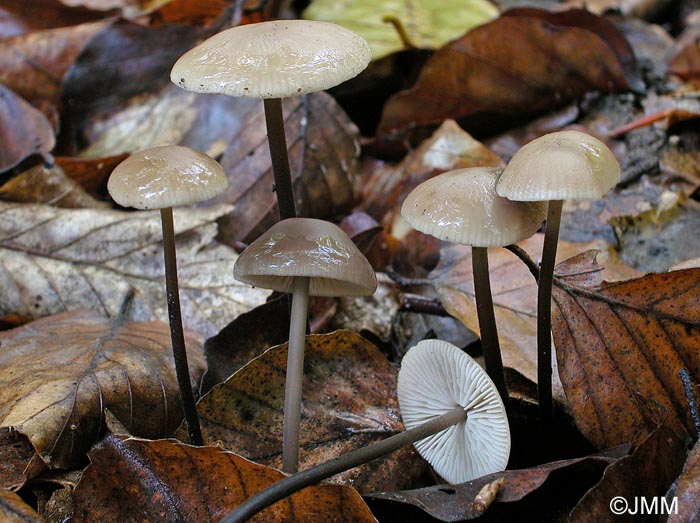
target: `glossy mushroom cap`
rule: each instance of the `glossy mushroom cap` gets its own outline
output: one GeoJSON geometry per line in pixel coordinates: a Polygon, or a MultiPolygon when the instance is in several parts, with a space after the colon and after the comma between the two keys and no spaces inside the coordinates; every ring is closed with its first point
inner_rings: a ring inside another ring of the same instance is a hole
{"type": "Polygon", "coordinates": [[[583,132],[568,130],[548,134],[533,140],[518,150],[504,170],[497,185],[497,192],[500,196],[519,201],[541,201],[575,199],[597,199],[602,197],[620,181],[620,167],[612,151],[601,141],[583,132]]]}
{"type": "Polygon", "coordinates": [[[430,463],[438,474],[450,483],[462,483],[492,473],[504,470],[509,458],[511,440],[505,408],[495,386],[486,373],[473,359],[450,343],[437,340],[425,340],[411,348],[403,358],[398,379],[398,397],[402,418],[407,429],[418,426],[461,405],[467,412],[467,419],[434,435],[419,441],[414,444],[420,455],[430,463]]]}
{"type": "Polygon", "coordinates": [[[496,181],[501,171],[499,167],[478,167],[450,171],[423,182],[410,193],[402,205],[401,213],[405,220],[417,230],[446,241],[478,247],[505,246],[532,236],[540,226],[546,216],[546,204],[539,202],[514,202],[498,196],[495,190],[496,181]]]}
{"type": "Polygon", "coordinates": [[[234,277],[238,280],[257,287],[290,293],[294,277],[303,276],[310,278],[309,294],[313,296],[333,296],[372,295],[377,285],[375,273],[368,261],[351,240],[340,228],[330,222],[307,218],[290,218],[277,223],[252,243],[237,259],[234,266],[234,277]]]}
{"type": "Polygon", "coordinates": [[[212,198],[225,190],[228,185],[226,174],[218,162],[205,154],[186,147],[169,145],[150,148],[133,154],[118,165],[113,171],[108,182],[108,191],[115,202],[124,207],[133,207],[141,210],[165,208],[195,203],[212,198]]]}
{"type": "Polygon", "coordinates": [[[197,92],[226,94],[230,96],[260,98],[280,98],[324,90],[339,84],[359,74],[370,63],[371,51],[366,41],[354,32],[332,23],[302,20],[284,20],[237,26],[215,35],[183,55],[176,63],[171,72],[171,81],[184,89],[197,92]]]}

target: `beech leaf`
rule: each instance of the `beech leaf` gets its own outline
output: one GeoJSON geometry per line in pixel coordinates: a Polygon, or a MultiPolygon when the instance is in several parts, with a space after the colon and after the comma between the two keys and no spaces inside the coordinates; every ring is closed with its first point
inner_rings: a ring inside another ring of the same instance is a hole
{"type": "Polygon", "coordinates": [[[43,462],[39,459],[33,447],[27,437],[15,430],[7,427],[1,427],[0,432],[0,489],[18,490],[30,479],[40,473],[45,466],[43,462]]]}
{"type": "MultiPolygon", "coordinates": [[[[135,289],[137,293],[127,315],[130,319],[167,321],[162,244],[162,230],[158,212],[131,212],[104,210],[69,210],[37,205],[19,205],[0,202],[0,286],[3,296],[0,306],[0,315],[19,314],[35,318],[78,308],[91,308],[108,317],[117,317],[126,297],[135,289]]],[[[234,280],[232,267],[237,255],[233,250],[214,241],[217,231],[215,220],[231,208],[217,207],[210,209],[175,209],[175,222],[181,300],[185,327],[210,335],[215,334],[233,318],[263,302],[267,293],[234,280]]]]}
{"type": "MultiPolygon", "coordinates": [[[[175,376],[169,326],[161,322],[139,323],[107,320],[92,310],[55,315],[0,334],[0,426],[12,427],[28,437],[44,461],[51,467],[68,468],[79,463],[87,450],[100,438],[104,422],[104,409],[108,409],[134,434],[155,438],[169,435],[182,420],[179,390],[175,376]]],[[[201,345],[189,334],[187,341],[190,370],[195,391],[204,369],[201,345]]]]}
{"type": "Polygon", "coordinates": [[[593,444],[600,448],[625,442],[638,443],[656,428],[657,420],[649,415],[644,401],[652,400],[665,409],[666,424],[670,429],[684,434],[691,433],[694,429],[679,371],[684,368],[695,382],[700,381],[700,360],[697,341],[700,335],[700,268],[645,275],[640,278],[610,284],[602,282],[594,251],[589,251],[566,261],[556,268],[556,283],[553,292],[553,331],[560,376],[578,427],[593,444]]]}
{"type": "MultiPolygon", "coordinates": [[[[85,472],[75,491],[76,504],[73,520],[77,523],[99,521],[105,523],[139,523],[143,521],[195,521],[199,523],[216,523],[244,500],[285,477],[281,472],[249,461],[233,453],[213,447],[193,447],[172,441],[146,441],[133,438],[123,439],[110,434],[90,452],[91,464],[85,472]]],[[[311,523],[372,523],[376,521],[358,493],[349,487],[329,484],[322,484],[309,487],[262,511],[249,521],[254,523],[300,521],[311,523]]]]}
{"type": "MultiPolygon", "coordinates": [[[[387,437],[403,430],[395,394],[397,372],[375,346],[360,336],[349,331],[337,331],[330,334],[307,336],[306,340],[301,415],[299,468],[304,469],[387,437]]],[[[241,369],[223,383],[216,386],[200,400],[198,405],[205,441],[222,441],[225,447],[265,465],[281,467],[282,431],[287,344],[270,349],[241,369]]],[[[362,491],[408,488],[424,468],[424,463],[411,447],[339,475],[333,480],[348,482],[362,491]]]]}

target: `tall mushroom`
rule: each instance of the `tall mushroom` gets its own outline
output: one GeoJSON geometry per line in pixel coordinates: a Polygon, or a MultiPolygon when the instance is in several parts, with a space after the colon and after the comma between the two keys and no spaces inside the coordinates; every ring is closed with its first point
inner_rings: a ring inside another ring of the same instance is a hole
{"type": "Polygon", "coordinates": [[[542,419],[551,419],[553,412],[551,375],[551,299],[553,275],[557,248],[563,200],[568,199],[600,199],[620,181],[620,167],[614,155],[603,142],[583,132],[568,130],[548,134],[533,140],[518,150],[503,171],[496,188],[498,195],[514,201],[531,202],[548,202],[547,221],[538,285],[538,320],[537,335],[538,357],[538,402],[542,419]]]}
{"type": "Polygon", "coordinates": [[[215,35],[183,55],[175,64],[171,72],[171,80],[180,87],[196,92],[225,94],[229,96],[259,98],[263,99],[280,219],[296,217],[295,203],[286,145],[281,98],[325,90],[360,74],[370,61],[371,51],[366,41],[354,32],[332,23],[301,20],[284,20],[237,26],[215,35]]]}
{"type": "Polygon", "coordinates": [[[409,350],[403,359],[398,382],[398,395],[402,417],[407,430],[376,443],[356,450],[282,480],[245,501],[223,519],[220,523],[242,523],[261,510],[303,488],[392,452],[413,443],[418,451],[435,469],[437,473],[450,483],[460,483],[505,469],[510,455],[511,438],[505,408],[493,383],[480,366],[465,353],[447,342],[436,340],[421,341],[409,350]]]}
{"type": "Polygon", "coordinates": [[[158,146],[132,154],[114,169],[108,181],[108,191],[115,202],[124,207],[133,207],[141,210],[160,209],[163,237],[167,302],[175,369],[190,440],[193,445],[203,446],[203,441],[189,371],[182,324],[178,284],[174,228],[172,207],[180,205],[186,205],[209,199],[224,191],[228,184],[227,177],[219,164],[208,156],[192,149],[180,146],[158,146]]]}
{"type": "Polygon", "coordinates": [[[486,369],[506,404],[508,398],[490,288],[487,248],[493,246],[506,246],[528,237],[535,233],[544,219],[545,205],[538,202],[513,202],[498,196],[495,190],[496,181],[501,171],[499,167],[478,167],[449,171],[426,181],[415,188],[404,201],[401,212],[405,220],[417,230],[449,242],[470,245],[472,249],[472,263],[477,311],[486,369]]]}
{"type": "Polygon", "coordinates": [[[283,439],[283,471],[291,473],[296,472],[298,467],[299,433],[304,353],[308,300],[308,296],[344,296],[371,295],[375,291],[377,283],[375,273],[368,261],[351,240],[340,228],[330,222],[307,218],[291,218],[277,223],[247,247],[235,262],[234,277],[238,280],[254,286],[292,294],[292,300],[285,395],[283,439]]]}

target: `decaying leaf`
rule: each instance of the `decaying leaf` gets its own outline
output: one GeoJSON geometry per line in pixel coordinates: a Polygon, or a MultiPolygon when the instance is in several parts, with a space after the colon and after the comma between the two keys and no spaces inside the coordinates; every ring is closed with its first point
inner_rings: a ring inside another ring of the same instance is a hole
{"type": "Polygon", "coordinates": [[[0,38],[5,39],[36,31],[47,29],[74,26],[103,17],[103,13],[97,13],[84,9],[75,9],[65,6],[56,0],[36,0],[29,2],[22,0],[4,0],[0,9],[0,38]]]}
{"type": "Polygon", "coordinates": [[[676,75],[686,80],[700,77],[700,29],[696,26],[687,29],[678,40],[674,48],[673,54],[669,61],[668,68],[668,72],[676,75]]]}
{"type": "Polygon", "coordinates": [[[36,154],[44,154],[52,150],[55,144],[54,130],[44,115],[6,87],[0,84],[0,145],[0,173],[11,169],[30,156],[36,154]]]}
{"type": "Polygon", "coordinates": [[[497,7],[485,0],[449,0],[436,3],[430,0],[407,1],[383,0],[378,2],[373,0],[354,1],[314,0],[302,15],[305,19],[320,20],[335,23],[357,32],[367,40],[372,50],[372,59],[376,60],[391,53],[404,49],[405,45],[394,28],[383,20],[387,16],[400,20],[411,42],[419,48],[434,49],[460,36],[470,29],[499,15],[497,7]]]}
{"type": "MultiPolygon", "coordinates": [[[[91,308],[108,317],[116,317],[127,295],[136,288],[136,296],[128,314],[128,318],[143,321],[157,319],[167,321],[162,244],[162,231],[158,212],[132,212],[101,210],[69,210],[37,205],[19,205],[0,202],[0,287],[3,297],[0,301],[0,316],[13,313],[37,317],[80,308],[91,308]]],[[[217,229],[215,220],[231,208],[216,207],[211,209],[175,209],[175,223],[181,300],[185,327],[209,335],[215,334],[236,316],[263,302],[267,293],[234,281],[232,267],[237,255],[233,250],[214,241],[217,229]]]]}
{"type": "Polygon", "coordinates": [[[75,181],[90,194],[99,199],[103,199],[107,197],[107,181],[112,170],[128,156],[124,154],[109,157],[88,159],[84,158],[62,157],[55,157],[56,164],[62,168],[66,175],[75,181]]]}
{"type": "Polygon", "coordinates": [[[233,0],[167,0],[150,15],[151,25],[176,24],[207,25],[216,22],[217,18],[232,11],[232,25],[236,25],[236,10],[240,8],[240,23],[254,23],[277,18],[274,11],[280,6],[266,0],[244,0],[240,2],[233,0]]]}
{"type": "Polygon", "coordinates": [[[700,380],[700,361],[698,350],[700,331],[700,268],[649,275],[627,281],[608,284],[601,282],[600,271],[595,259],[595,252],[590,251],[579,255],[558,266],[553,299],[553,331],[560,376],[578,428],[598,449],[625,442],[638,443],[657,427],[658,421],[648,415],[645,401],[652,401],[665,408],[665,423],[671,430],[684,434],[693,427],[679,371],[684,368],[696,382],[700,380]]]}
{"type": "Polygon", "coordinates": [[[44,523],[43,519],[15,493],[7,490],[0,490],[0,516],[3,522],[10,523],[44,523]]]}
{"type": "Polygon", "coordinates": [[[674,494],[677,499],[678,512],[669,514],[668,523],[678,523],[695,522],[700,521],[700,443],[696,442],[688,456],[683,469],[682,473],[678,479],[674,494]]]}
{"type": "MultiPolygon", "coordinates": [[[[283,99],[286,136],[298,214],[306,217],[331,218],[349,210],[355,205],[358,192],[355,176],[357,158],[359,154],[358,129],[330,96],[324,92],[283,99]]],[[[221,238],[228,243],[254,240],[276,221],[276,198],[273,192],[273,178],[262,102],[257,103],[220,161],[229,178],[229,189],[211,202],[235,204],[235,210],[220,220],[221,238]]]]}
{"type": "MultiPolygon", "coordinates": [[[[440,521],[451,522],[475,519],[483,515],[484,509],[475,499],[484,486],[499,479],[503,480],[495,500],[488,509],[488,513],[494,516],[494,521],[517,520],[516,514],[523,515],[523,509],[514,504],[509,517],[504,517],[509,505],[513,504],[541,489],[551,474],[557,477],[559,481],[564,481],[572,491],[577,491],[597,481],[606,467],[626,454],[628,447],[619,447],[596,455],[548,463],[531,469],[509,470],[488,475],[465,483],[454,485],[439,485],[409,491],[372,494],[365,496],[373,509],[387,501],[414,506],[440,521]],[[594,479],[591,478],[590,469],[595,469],[594,479]],[[502,515],[503,519],[498,519],[498,514],[502,515]]],[[[543,516],[552,506],[540,507],[536,512],[526,511],[530,520],[546,520],[543,516]]],[[[559,499],[549,498],[548,503],[555,506],[559,499]]]]}
{"type": "Polygon", "coordinates": [[[0,432],[0,489],[18,490],[30,479],[40,472],[45,467],[42,461],[38,458],[34,449],[27,437],[15,430],[8,427],[1,427],[0,432]]]}
{"type": "Polygon", "coordinates": [[[377,134],[384,137],[402,133],[411,128],[437,125],[447,118],[460,118],[489,115],[510,118],[515,114],[530,114],[558,106],[591,90],[618,91],[641,85],[634,63],[634,55],[624,39],[610,22],[582,10],[575,10],[554,14],[544,10],[530,9],[524,12],[506,13],[497,19],[474,29],[461,38],[442,47],[426,63],[417,82],[411,89],[393,95],[385,106],[377,134]]]}
{"type": "MultiPolygon", "coordinates": [[[[78,523],[99,521],[105,523],[135,523],[145,521],[195,521],[199,523],[216,523],[244,500],[285,477],[281,472],[249,461],[235,454],[212,447],[192,447],[172,441],[148,441],[131,438],[125,440],[109,434],[90,454],[91,462],[75,492],[76,503],[73,521],[78,523]]],[[[372,523],[376,521],[356,491],[346,486],[323,484],[305,489],[266,509],[249,521],[253,523],[300,521],[312,523],[372,523]]]]}
{"type": "MultiPolygon", "coordinates": [[[[403,429],[395,393],[397,372],[375,346],[358,335],[348,331],[337,331],[331,334],[308,336],[305,349],[305,371],[303,384],[300,437],[300,469],[304,469],[389,436],[403,429]]],[[[257,462],[276,467],[281,467],[282,430],[287,344],[272,348],[248,364],[222,384],[215,387],[201,399],[198,405],[205,441],[223,441],[224,446],[257,462]]],[[[335,481],[349,482],[362,492],[408,487],[424,468],[424,463],[411,448],[405,448],[390,456],[336,476],[335,481]]]]}
{"type": "MultiPolygon", "coordinates": [[[[39,320],[25,326],[0,334],[0,426],[14,428],[28,437],[43,460],[53,468],[70,468],[83,460],[86,452],[98,439],[103,429],[104,409],[108,408],[132,433],[151,438],[168,436],[182,420],[179,390],[174,372],[169,325],[159,322],[139,323],[109,320],[92,311],[66,313],[39,320]]],[[[187,346],[193,385],[196,390],[204,368],[200,342],[188,335],[187,346]]]]}

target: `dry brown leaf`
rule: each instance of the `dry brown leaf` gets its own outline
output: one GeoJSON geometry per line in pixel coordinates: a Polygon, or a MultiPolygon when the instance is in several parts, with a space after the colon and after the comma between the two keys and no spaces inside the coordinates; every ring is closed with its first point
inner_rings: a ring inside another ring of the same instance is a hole
{"type": "MultiPolygon", "coordinates": [[[[73,521],[78,523],[99,521],[103,523],[140,523],[144,521],[216,523],[244,500],[285,477],[281,472],[249,461],[235,454],[212,447],[192,447],[172,441],[147,441],[131,438],[124,440],[110,434],[90,454],[91,462],[75,492],[76,503],[73,521]]],[[[322,484],[307,488],[266,509],[251,519],[251,523],[278,523],[296,521],[308,523],[377,523],[357,491],[345,486],[322,484]]]]}
{"type": "MultiPolygon", "coordinates": [[[[283,99],[286,137],[297,205],[297,213],[302,216],[324,219],[333,217],[350,210],[355,205],[358,192],[355,177],[357,158],[359,154],[358,130],[329,94],[315,93],[302,97],[283,99]]],[[[229,189],[211,202],[235,204],[235,210],[220,221],[222,238],[228,243],[239,241],[251,242],[276,221],[276,198],[272,191],[273,178],[262,103],[258,103],[248,116],[221,161],[229,177],[229,189]]]]}
{"type": "Polygon", "coordinates": [[[0,84],[0,145],[0,173],[7,171],[34,154],[45,154],[52,150],[55,144],[55,138],[53,128],[44,115],[6,87],[0,84]]]}
{"type": "Polygon", "coordinates": [[[213,22],[228,10],[237,9],[239,3],[241,4],[241,23],[254,23],[277,18],[274,12],[276,8],[275,3],[264,0],[246,0],[239,2],[233,0],[169,0],[150,15],[151,25],[175,24],[206,25],[213,22]]]}
{"type": "Polygon", "coordinates": [[[29,480],[42,471],[46,467],[38,457],[27,437],[11,428],[3,427],[0,430],[0,489],[18,490],[29,480]]]}
{"type": "MultiPolygon", "coordinates": [[[[140,321],[168,318],[165,297],[161,223],[158,212],[130,212],[92,209],[70,210],[38,205],[18,205],[0,202],[0,288],[3,298],[0,302],[0,316],[15,313],[35,318],[78,308],[91,308],[110,318],[118,315],[125,299],[135,288],[136,294],[127,316],[140,321]]],[[[236,257],[235,251],[214,241],[217,230],[215,220],[230,209],[218,207],[210,209],[175,209],[175,223],[181,300],[185,327],[212,336],[236,316],[264,302],[267,292],[234,281],[232,267],[236,257]]]]}
{"type": "Polygon", "coordinates": [[[0,490],[0,519],[5,523],[44,523],[43,519],[15,493],[7,490],[0,490]]]}
{"type": "Polygon", "coordinates": [[[0,10],[0,38],[5,39],[40,30],[54,28],[73,26],[92,21],[104,15],[83,9],[74,9],[66,7],[57,0],[33,0],[29,2],[25,0],[3,0],[0,10]]]}
{"type": "Polygon", "coordinates": [[[664,408],[665,424],[672,430],[681,434],[694,430],[679,370],[685,369],[696,382],[700,380],[699,340],[700,336],[700,268],[644,276],[636,279],[610,284],[602,283],[594,252],[585,252],[558,266],[555,288],[553,292],[553,331],[560,376],[578,427],[593,444],[600,448],[627,442],[638,443],[657,427],[659,421],[649,416],[645,402],[652,401],[664,408]]]}
{"type": "Polygon", "coordinates": [[[684,466],[682,473],[677,481],[677,486],[674,493],[677,503],[678,512],[669,514],[668,523],[684,523],[700,521],[700,443],[696,442],[689,454],[684,466]]]}
{"type": "MultiPolygon", "coordinates": [[[[504,366],[513,368],[535,383],[537,375],[537,353],[536,332],[537,296],[536,281],[525,266],[511,253],[503,249],[489,249],[489,260],[492,292],[504,366]]],[[[446,310],[474,332],[479,334],[471,264],[471,248],[463,246],[451,246],[441,251],[440,263],[431,274],[430,278],[446,310]]],[[[561,260],[597,245],[609,253],[608,248],[604,243],[578,244],[560,241],[556,259],[561,260]]],[[[605,278],[613,280],[631,277],[638,274],[634,270],[614,262],[612,255],[602,264],[606,269],[605,278]]],[[[543,234],[536,234],[531,238],[518,243],[535,261],[541,257],[543,234]]],[[[555,396],[562,402],[565,396],[554,371],[554,386],[555,396]]]]}
{"type": "Polygon", "coordinates": [[[90,194],[99,199],[104,199],[108,196],[107,186],[107,182],[112,170],[128,156],[124,154],[121,155],[90,159],[67,157],[55,157],[56,164],[62,168],[66,175],[72,179],[85,189],[90,194]]]}
{"type": "MultiPolygon", "coordinates": [[[[375,346],[357,334],[347,331],[338,331],[332,334],[307,336],[300,434],[300,469],[304,469],[389,436],[403,429],[395,395],[397,372],[375,346]]],[[[221,440],[225,446],[257,462],[277,467],[281,465],[283,407],[287,353],[286,344],[270,349],[237,372],[224,383],[213,388],[198,404],[205,441],[221,440]]],[[[335,481],[349,482],[361,491],[366,492],[409,487],[425,465],[411,448],[405,448],[389,456],[336,476],[335,481]]]]}
{"type": "Polygon", "coordinates": [[[668,72],[676,75],[685,80],[696,79],[700,76],[700,28],[691,25],[678,39],[668,65],[668,72]]]}
{"type": "MultiPolygon", "coordinates": [[[[174,370],[169,325],[159,322],[139,323],[108,320],[91,311],[62,314],[39,320],[20,328],[0,334],[0,426],[12,427],[28,437],[44,461],[53,468],[70,468],[84,459],[84,454],[98,439],[103,429],[104,409],[108,408],[132,433],[151,438],[168,436],[182,420],[179,392],[174,370]]],[[[188,334],[187,344],[192,381],[195,391],[204,369],[200,343],[188,334]]]]}

